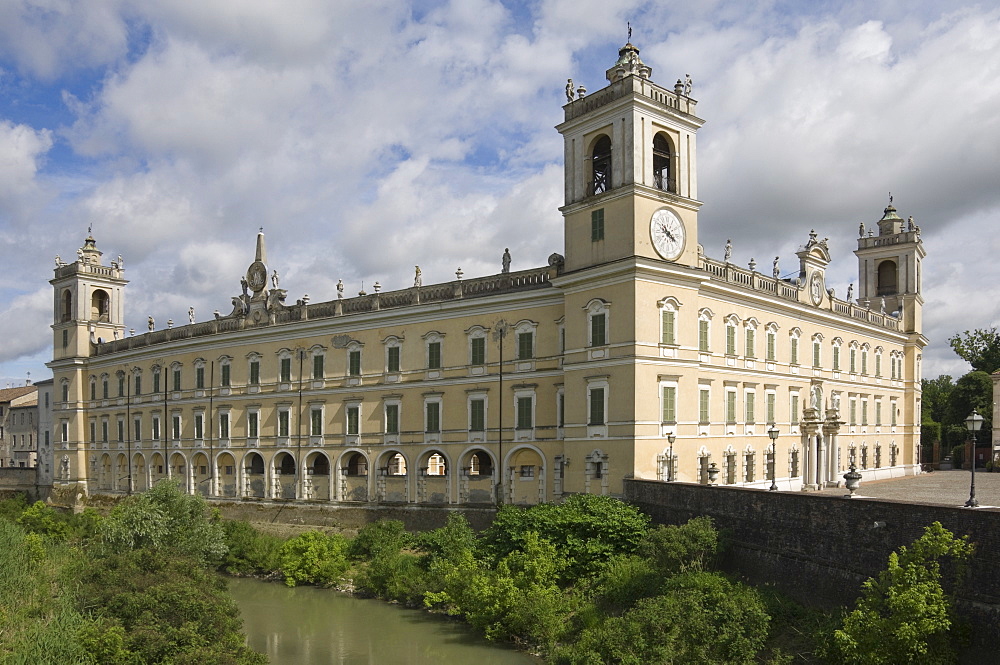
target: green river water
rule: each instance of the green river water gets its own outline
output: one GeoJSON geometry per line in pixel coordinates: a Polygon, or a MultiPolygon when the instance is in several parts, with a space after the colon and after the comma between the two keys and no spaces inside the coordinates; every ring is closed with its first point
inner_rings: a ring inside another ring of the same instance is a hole
{"type": "Polygon", "coordinates": [[[485,641],[459,622],[370,599],[361,599],[333,591],[308,587],[289,588],[282,584],[251,579],[229,578],[229,587],[242,615],[249,646],[267,654],[272,665],[538,665],[542,660],[485,641]]]}

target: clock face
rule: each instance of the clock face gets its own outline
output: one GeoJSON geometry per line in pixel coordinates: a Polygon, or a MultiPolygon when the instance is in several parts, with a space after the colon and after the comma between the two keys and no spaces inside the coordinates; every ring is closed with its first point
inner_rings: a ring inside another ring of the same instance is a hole
{"type": "Polygon", "coordinates": [[[247,281],[251,290],[256,293],[262,290],[265,286],[267,277],[266,268],[263,263],[259,261],[255,261],[249,268],[247,272],[247,281]]]}
{"type": "Polygon", "coordinates": [[[686,236],[685,228],[679,217],[669,209],[662,208],[653,213],[650,223],[650,236],[656,252],[665,260],[673,261],[679,258],[684,248],[686,236]]]}
{"type": "Polygon", "coordinates": [[[818,270],[812,274],[810,285],[810,295],[813,304],[818,306],[822,302],[823,288],[823,279],[822,275],[818,270]]]}

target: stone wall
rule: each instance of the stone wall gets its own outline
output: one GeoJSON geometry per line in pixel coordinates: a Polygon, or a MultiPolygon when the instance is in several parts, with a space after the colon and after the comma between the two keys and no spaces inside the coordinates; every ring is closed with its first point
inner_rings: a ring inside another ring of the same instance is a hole
{"type": "Polygon", "coordinates": [[[240,519],[252,522],[266,522],[347,529],[359,529],[367,524],[380,519],[402,520],[407,530],[414,532],[432,530],[445,525],[449,512],[458,511],[465,515],[473,529],[478,531],[486,528],[492,523],[496,509],[451,506],[405,505],[344,505],[289,503],[266,501],[247,501],[231,502],[211,500],[210,505],[219,508],[225,518],[240,519]]]}
{"type": "Polygon", "coordinates": [[[741,575],[754,584],[772,584],[802,603],[829,607],[852,604],[859,594],[862,582],[885,568],[889,554],[900,546],[911,543],[922,535],[924,527],[936,521],[958,536],[968,535],[977,547],[966,587],[959,594],[960,609],[973,623],[976,642],[983,646],[1000,638],[1000,510],[914,504],[885,500],[842,498],[846,492],[793,493],[715,486],[635,480],[625,481],[625,498],[650,514],[656,523],[677,524],[699,515],[710,515],[723,533],[727,547],[722,563],[724,568],[741,575]]]}
{"type": "Polygon", "coordinates": [[[32,501],[39,497],[37,485],[37,470],[33,468],[7,467],[0,467],[0,493],[7,495],[11,495],[23,492],[27,494],[32,501]]]}

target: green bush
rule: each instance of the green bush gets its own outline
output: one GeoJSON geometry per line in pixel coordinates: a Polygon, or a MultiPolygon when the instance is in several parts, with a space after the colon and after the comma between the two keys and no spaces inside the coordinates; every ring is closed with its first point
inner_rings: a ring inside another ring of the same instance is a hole
{"type": "Polygon", "coordinates": [[[681,526],[669,525],[660,525],[648,531],[639,546],[638,553],[649,560],[662,575],[672,575],[680,572],[706,570],[718,551],[718,535],[709,516],[696,517],[681,526]]]}
{"type": "Polygon", "coordinates": [[[610,560],[591,586],[591,600],[604,615],[618,615],[635,605],[641,599],[657,595],[664,578],[648,559],[633,555],[619,555],[610,560]]]}
{"type": "Polygon", "coordinates": [[[705,572],[681,573],[667,582],[661,595],[640,600],[634,608],[620,617],[609,618],[600,626],[583,631],[575,643],[557,648],[553,655],[553,662],[569,665],[594,665],[601,664],[646,665],[650,663],[692,663],[737,665],[754,663],[766,640],[769,618],[762,602],[754,590],[742,584],[730,582],[720,574],[705,572]]]}
{"type": "Polygon", "coordinates": [[[223,570],[234,575],[245,575],[266,574],[279,571],[281,565],[280,552],[284,540],[279,537],[261,532],[244,520],[226,520],[222,524],[228,551],[222,563],[223,570]]]}
{"type": "Polygon", "coordinates": [[[364,565],[358,573],[354,581],[356,587],[381,599],[396,601],[409,606],[422,606],[425,593],[430,589],[430,575],[423,565],[423,557],[402,552],[382,551],[364,565]]]}
{"type": "Polygon", "coordinates": [[[347,558],[348,548],[347,540],[341,535],[326,535],[316,531],[309,531],[285,542],[280,549],[280,569],[288,586],[295,586],[299,584],[315,584],[321,586],[331,586],[340,581],[350,565],[347,558]]]}
{"type": "Polygon", "coordinates": [[[352,558],[373,558],[384,553],[390,553],[394,554],[412,545],[415,539],[405,529],[402,521],[381,519],[364,526],[350,543],[349,553],[352,558]]]}

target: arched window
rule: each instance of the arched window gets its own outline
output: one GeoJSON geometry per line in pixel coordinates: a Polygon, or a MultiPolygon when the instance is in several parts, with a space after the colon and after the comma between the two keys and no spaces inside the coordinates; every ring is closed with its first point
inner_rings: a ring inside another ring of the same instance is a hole
{"type": "Polygon", "coordinates": [[[91,307],[91,320],[109,322],[109,309],[110,299],[108,293],[100,289],[93,291],[91,307]]]}
{"type": "Polygon", "coordinates": [[[895,262],[890,260],[880,262],[877,269],[877,290],[876,295],[880,296],[896,294],[898,292],[897,279],[897,267],[895,262]]]}
{"type": "Polygon", "coordinates": [[[63,291],[61,303],[62,304],[61,313],[61,321],[64,322],[70,321],[73,317],[72,300],[72,292],[68,289],[63,291]]]}
{"type": "Polygon", "coordinates": [[[602,135],[595,144],[592,153],[592,171],[591,194],[595,195],[608,191],[611,187],[612,176],[611,163],[611,151],[612,147],[611,140],[606,135],[602,135]]]}
{"type": "Polygon", "coordinates": [[[669,139],[664,134],[660,133],[654,137],[653,144],[653,163],[654,187],[663,191],[676,192],[676,181],[671,166],[671,157],[672,151],[669,139]]]}

